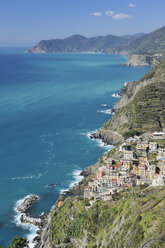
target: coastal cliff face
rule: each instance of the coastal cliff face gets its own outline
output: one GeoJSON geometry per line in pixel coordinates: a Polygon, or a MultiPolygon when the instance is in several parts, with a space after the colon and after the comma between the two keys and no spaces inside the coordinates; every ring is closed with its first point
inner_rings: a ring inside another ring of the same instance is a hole
{"type": "Polygon", "coordinates": [[[113,109],[116,111],[114,112],[116,112],[126,105],[130,100],[131,102],[131,98],[134,96],[137,83],[136,81],[132,81],[124,83],[124,85],[121,89],[119,93],[120,97],[118,101],[115,104],[113,109]]]}
{"type": "Polygon", "coordinates": [[[46,46],[43,46],[45,45],[41,42],[39,43],[35,46],[33,47],[35,48],[30,49],[27,51],[25,52],[30,53],[44,53],[48,52],[46,48],[46,46]]]}
{"type": "MultiPolygon", "coordinates": [[[[130,134],[134,135],[137,133],[145,132],[162,131],[165,127],[165,61],[156,66],[149,72],[138,82],[129,82],[122,88],[120,93],[121,97],[114,107],[116,113],[110,120],[103,124],[101,128],[102,132],[100,134],[100,129],[96,132],[96,137],[102,138],[104,140],[104,133],[116,132],[124,136],[130,134]]],[[[108,138],[107,143],[111,143],[111,137],[108,138]]]]}
{"type": "MultiPolygon", "coordinates": [[[[53,248],[50,246],[49,237],[49,231],[51,219],[50,215],[48,215],[46,219],[45,223],[40,236],[38,243],[35,247],[36,248],[53,248]]],[[[51,211],[53,211],[55,207],[53,206],[51,211]]]]}
{"type": "Polygon", "coordinates": [[[81,197],[67,198],[61,207],[54,207],[51,211],[49,217],[51,218],[46,230],[47,239],[40,248],[70,247],[74,248],[99,247],[97,248],[109,247],[116,248],[114,247],[123,248],[125,247],[130,248],[141,248],[148,247],[153,248],[157,247],[162,248],[165,246],[165,227],[164,223],[165,191],[164,187],[150,188],[151,187],[145,188],[145,186],[139,186],[124,191],[113,196],[113,201],[97,201],[91,205],[90,200],[81,197]]]}

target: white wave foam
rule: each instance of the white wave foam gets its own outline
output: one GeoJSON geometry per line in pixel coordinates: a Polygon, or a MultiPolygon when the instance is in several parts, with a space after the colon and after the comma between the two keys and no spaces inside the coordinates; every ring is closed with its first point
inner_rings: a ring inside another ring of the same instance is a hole
{"type": "MultiPolygon", "coordinates": [[[[27,198],[31,196],[29,195],[17,201],[14,207],[14,211],[15,213],[13,222],[17,225],[16,226],[20,227],[24,229],[26,229],[30,231],[30,233],[31,234],[27,235],[27,239],[29,242],[29,248],[34,248],[36,246],[37,242],[33,240],[37,237],[38,236],[37,232],[39,229],[40,228],[36,226],[33,224],[27,223],[23,223],[22,224],[21,219],[22,214],[25,219],[26,217],[26,215],[21,213],[21,212],[18,211],[18,207],[22,205],[22,204],[25,200],[27,198]]],[[[28,217],[28,221],[29,220],[33,221],[34,219],[34,218],[28,217]]],[[[35,219],[35,220],[39,221],[41,219],[35,219]]],[[[38,195],[37,198],[39,199],[38,195]]]]}
{"type": "Polygon", "coordinates": [[[109,109],[105,110],[99,110],[96,112],[107,114],[112,114],[112,109],[109,109]]]}
{"type": "Polygon", "coordinates": [[[34,175],[21,177],[17,177],[9,178],[11,180],[20,180],[33,179],[39,179],[45,174],[39,173],[38,175],[34,175]]]}
{"type": "Polygon", "coordinates": [[[65,194],[65,192],[69,191],[69,189],[76,185],[83,180],[84,176],[82,176],[80,175],[82,171],[82,170],[77,169],[72,172],[73,179],[74,180],[70,183],[69,188],[64,189],[60,189],[60,194],[65,194]]]}
{"type": "Polygon", "coordinates": [[[97,130],[92,130],[94,131],[87,132],[86,135],[89,139],[93,139],[91,138],[91,134],[98,132],[97,131],[97,130]]]}
{"type": "Polygon", "coordinates": [[[29,242],[29,248],[35,248],[35,246],[36,246],[38,242],[33,240],[40,235],[36,234],[36,232],[40,229],[37,229],[33,231],[33,233],[32,233],[28,235],[27,234],[27,239],[29,242]]]}
{"type": "Polygon", "coordinates": [[[107,104],[101,104],[102,107],[107,107],[109,105],[107,104]]]}
{"type": "Polygon", "coordinates": [[[116,98],[120,98],[120,95],[118,93],[114,93],[113,95],[112,93],[112,97],[116,98]]]}
{"type": "Polygon", "coordinates": [[[65,194],[65,192],[69,191],[69,188],[65,188],[67,189],[60,189],[60,194],[65,194]]]}
{"type": "Polygon", "coordinates": [[[69,184],[70,188],[74,186],[75,185],[76,185],[83,180],[84,176],[82,176],[80,175],[82,171],[82,170],[75,169],[77,170],[73,171],[73,173],[72,173],[74,181],[71,183],[70,182],[70,186],[69,184]]]}
{"type": "Polygon", "coordinates": [[[106,148],[106,151],[108,149],[109,151],[112,147],[113,146],[105,143],[100,139],[96,139],[96,143],[97,142],[99,147],[106,148]]]}
{"type": "Polygon", "coordinates": [[[95,141],[99,147],[107,149],[106,150],[106,152],[112,149],[113,146],[111,145],[109,145],[105,143],[100,139],[91,138],[91,134],[96,133],[97,130],[95,130],[90,132],[89,132],[86,134],[89,139],[95,141]]]}

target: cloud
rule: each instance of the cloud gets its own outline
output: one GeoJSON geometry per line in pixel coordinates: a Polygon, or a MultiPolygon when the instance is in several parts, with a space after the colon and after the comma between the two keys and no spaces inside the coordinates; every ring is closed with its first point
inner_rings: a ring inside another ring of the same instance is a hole
{"type": "Polygon", "coordinates": [[[96,16],[102,16],[102,13],[100,12],[93,12],[95,13],[91,13],[91,15],[96,16]]]}
{"type": "Polygon", "coordinates": [[[114,19],[117,20],[121,20],[128,19],[132,18],[132,16],[127,14],[121,13],[116,14],[112,11],[107,10],[105,13],[105,15],[110,16],[114,19]]]}
{"type": "Polygon", "coordinates": [[[105,15],[109,16],[113,16],[114,14],[114,12],[112,11],[107,10],[105,14],[105,15]]]}
{"type": "Polygon", "coordinates": [[[132,16],[127,14],[120,13],[118,14],[113,15],[113,18],[116,20],[121,20],[128,19],[132,18],[132,16]]]}
{"type": "Polygon", "coordinates": [[[132,3],[131,4],[130,2],[129,7],[134,8],[136,7],[136,5],[132,3]]]}
{"type": "MultiPolygon", "coordinates": [[[[114,11],[110,10],[107,10],[105,13],[106,16],[109,16],[116,20],[121,20],[128,19],[132,18],[132,16],[128,14],[120,13],[115,14],[114,11]]],[[[91,13],[91,15],[96,16],[102,16],[102,13],[100,12],[93,12],[95,13],[91,13]]]]}

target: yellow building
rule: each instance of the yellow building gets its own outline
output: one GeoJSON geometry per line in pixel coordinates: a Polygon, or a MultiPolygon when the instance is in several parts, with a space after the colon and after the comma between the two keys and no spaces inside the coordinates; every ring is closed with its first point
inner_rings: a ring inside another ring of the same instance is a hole
{"type": "Polygon", "coordinates": [[[124,161],[123,166],[125,169],[131,170],[133,165],[133,162],[131,161],[124,161]]]}
{"type": "Polygon", "coordinates": [[[133,173],[138,176],[139,176],[139,167],[134,165],[133,168],[133,173]]]}

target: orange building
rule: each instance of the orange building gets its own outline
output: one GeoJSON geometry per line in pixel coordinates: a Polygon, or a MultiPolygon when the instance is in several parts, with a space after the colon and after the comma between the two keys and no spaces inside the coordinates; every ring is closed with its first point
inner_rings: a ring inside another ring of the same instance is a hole
{"type": "Polygon", "coordinates": [[[58,207],[61,207],[64,203],[64,201],[59,201],[58,203],[58,207]]]}

